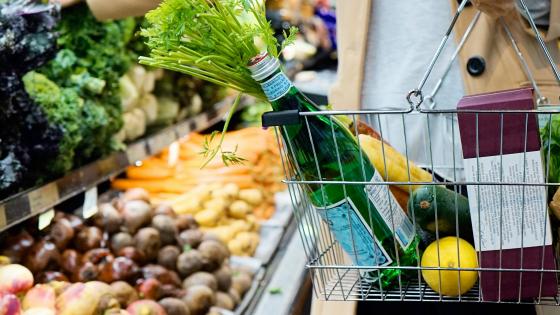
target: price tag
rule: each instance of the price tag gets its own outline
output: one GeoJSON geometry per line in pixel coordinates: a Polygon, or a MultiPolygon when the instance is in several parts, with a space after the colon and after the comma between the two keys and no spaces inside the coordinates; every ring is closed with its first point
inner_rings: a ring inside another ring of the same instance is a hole
{"type": "Polygon", "coordinates": [[[168,151],[168,165],[170,166],[174,166],[177,162],[179,160],[180,152],[180,146],[178,142],[176,141],[169,146],[168,151]]]}
{"type": "Polygon", "coordinates": [[[54,209],[51,209],[41,214],[40,215],[38,219],[38,229],[41,230],[49,226],[53,219],[55,215],[55,213],[54,209]]]}
{"type": "Polygon", "coordinates": [[[58,188],[55,183],[50,183],[29,193],[28,197],[31,213],[36,214],[40,213],[47,209],[51,208],[58,202],[59,198],[58,188]]]}
{"type": "Polygon", "coordinates": [[[2,227],[6,226],[6,210],[4,205],[0,205],[0,227],[2,227]]]}
{"type": "Polygon", "coordinates": [[[83,218],[86,219],[90,218],[98,212],[98,208],[97,204],[98,194],[97,187],[93,187],[85,192],[85,195],[83,207],[83,218]]]}
{"type": "Polygon", "coordinates": [[[176,140],[176,136],[174,131],[172,130],[168,130],[156,135],[155,135],[151,138],[148,141],[149,148],[151,154],[156,154],[160,152],[166,147],[176,140]]]}
{"type": "Polygon", "coordinates": [[[126,151],[128,162],[130,164],[134,164],[139,161],[143,160],[148,154],[147,153],[146,146],[144,142],[140,142],[128,146],[127,150],[126,151]]]}

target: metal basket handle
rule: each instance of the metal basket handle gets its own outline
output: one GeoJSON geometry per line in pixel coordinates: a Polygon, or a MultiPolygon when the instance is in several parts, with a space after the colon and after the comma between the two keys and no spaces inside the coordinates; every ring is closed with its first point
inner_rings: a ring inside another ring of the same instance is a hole
{"type": "MultiPolygon", "coordinates": [[[[481,12],[477,12],[469,24],[458,45],[451,57],[443,73],[428,96],[424,97],[422,90],[431,74],[435,65],[447,43],[459,17],[469,0],[463,0],[458,7],[449,26],[428,66],[428,67],[417,88],[409,92],[406,97],[411,109],[421,112],[429,112],[434,109],[436,104],[434,98],[440,89],[445,78],[449,72],[456,58],[470,35],[480,16],[481,12]],[[420,107],[426,99],[429,103],[429,109],[424,109],[420,107]]],[[[537,105],[549,105],[548,99],[543,96],[525,58],[519,48],[516,41],[503,17],[500,17],[500,22],[506,33],[513,47],[525,73],[532,85],[537,95],[537,105]]],[[[551,55],[532,17],[528,8],[523,0],[519,1],[526,15],[530,25],[543,52],[559,85],[560,85],[560,72],[551,55]]]]}

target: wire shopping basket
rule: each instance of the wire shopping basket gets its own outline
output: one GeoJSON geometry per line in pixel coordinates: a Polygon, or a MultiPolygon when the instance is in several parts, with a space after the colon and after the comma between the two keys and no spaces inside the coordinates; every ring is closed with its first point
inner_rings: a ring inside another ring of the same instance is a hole
{"type": "MultiPolygon", "coordinates": [[[[491,302],[559,305],[558,286],[558,245],[559,217],[550,214],[549,203],[560,183],[556,174],[557,136],[553,130],[560,110],[557,105],[552,106],[540,92],[519,49],[505,22],[501,22],[533,87],[539,109],[534,109],[532,91],[528,97],[528,107],[516,109],[474,109],[467,107],[451,110],[435,110],[433,98],[442,84],[443,77],[427,97],[423,97],[422,90],[467,0],[463,0],[418,88],[410,92],[407,98],[411,107],[404,110],[381,110],[290,112],[281,113],[308,136],[306,152],[297,152],[285,125],[276,124],[276,131],[288,186],[315,294],[324,300],[491,302]],[[348,149],[337,134],[340,124],[355,136],[359,153],[356,173],[362,176],[350,178],[341,170],[352,167],[348,149]],[[331,126],[330,135],[314,138],[312,119],[320,119],[331,126]],[[477,251],[470,259],[475,265],[461,266],[463,256],[470,255],[460,238],[475,246],[477,251]],[[371,202],[347,201],[358,192],[364,193],[371,202]],[[434,243],[431,260],[438,261],[436,266],[424,264],[424,258],[434,243]],[[443,134],[437,124],[444,120],[453,122],[443,134]],[[444,280],[452,277],[453,294],[449,294],[444,280]],[[458,263],[448,265],[445,256],[450,253],[458,263]],[[409,129],[415,127],[425,131],[420,137],[409,129]],[[418,152],[424,153],[423,163],[416,165],[418,152]],[[334,174],[327,164],[333,162],[340,173],[334,174]],[[454,236],[451,245],[444,245],[444,237],[454,236]],[[325,196],[334,194],[343,201],[330,200],[325,196]],[[366,171],[364,165],[373,165],[373,173],[366,171]],[[329,151],[330,160],[324,158],[324,151],[329,151]],[[379,227],[383,219],[387,226],[379,227]]],[[[533,21],[529,20],[556,77],[560,83],[559,73],[533,21]]],[[[480,15],[476,14],[453,55],[454,60],[480,15]]],[[[530,17],[526,4],[521,0],[522,7],[530,17]]],[[[509,93],[527,94],[527,89],[509,93]]]]}

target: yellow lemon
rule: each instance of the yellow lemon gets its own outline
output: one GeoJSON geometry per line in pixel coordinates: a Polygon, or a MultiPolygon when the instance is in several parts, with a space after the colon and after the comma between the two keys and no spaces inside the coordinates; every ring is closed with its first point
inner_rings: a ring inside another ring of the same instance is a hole
{"type": "MultiPolygon", "coordinates": [[[[478,264],[476,251],[471,244],[464,240],[456,237],[446,237],[430,244],[426,249],[422,257],[421,262],[421,267],[477,268],[478,264]],[[438,258],[438,249],[439,251],[439,261],[438,258]]],[[[477,281],[478,275],[477,271],[437,270],[422,270],[422,275],[425,282],[435,291],[447,296],[457,296],[465,293],[471,289],[477,281]]]]}

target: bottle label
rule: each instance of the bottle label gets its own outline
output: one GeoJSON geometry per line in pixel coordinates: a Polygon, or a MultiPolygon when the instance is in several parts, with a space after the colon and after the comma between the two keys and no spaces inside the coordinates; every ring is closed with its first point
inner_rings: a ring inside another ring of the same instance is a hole
{"type": "Polygon", "coordinates": [[[270,101],[274,101],[286,95],[292,86],[291,82],[284,73],[280,72],[274,76],[270,79],[260,84],[261,85],[265,94],[270,101]]]}
{"type": "MultiPolygon", "coordinates": [[[[414,238],[414,228],[412,223],[402,208],[397,202],[390,190],[388,185],[367,185],[364,189],[369,198],[388,227],[396,237],[395,238],[402,248],[406,250],[411,244],[414,238]]],[[[384,181],[377,170],[376,170],[371,182],[378,183],[384,181]]]]}
{"type": "Polygon", "coordinates": [[[321,217],[328,225],[331,231],[343,249],[351,258],[354,264],[360,266],[383,266],[391,264],[392,260],[380,243],[374,236],[371,230],[363,218],[357,210],[351,199],[347,198],[327,207],[317,207],[315,208],[321,217]]]}

